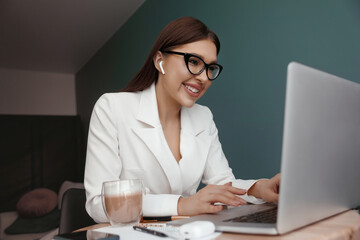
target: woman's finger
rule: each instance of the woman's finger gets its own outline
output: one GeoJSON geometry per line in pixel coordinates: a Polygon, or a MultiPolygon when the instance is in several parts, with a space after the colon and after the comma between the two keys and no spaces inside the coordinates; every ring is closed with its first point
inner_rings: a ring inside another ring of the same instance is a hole
{"type": "Polygon", "coordinates": [[[223,184],[226,186],[232,186],[232,182],[228,182],[228,183],[223,184]]]}
{"type": "Polygon", "coordinates": [[[219,202],[227,205],[236,206],[241,205],[246,203],[246,201],[236,195],[236,194],[241,193],[243,193],[243,190],[238,191],[239,189],[234,188],[230,187],[218,186],[212,185],[199,191],[199,196],[203,201],[212,203],[217,202],[219,202]]]}
{"type": "Polygon", "coordinates": [[[221,205],[214,205],[210,204],[206,206],[204,213],[215,213],[220,211],[223,210],[223,206],[221,205]]]}
{"type": "Polygon", "coordinates": [[[243,195],[247,193],[248,192],[244,189],[242,189],[231,186],[232,187],[229,187],[228,191],[229,191],[234,194],[239,195],[243,195]]]}
{"type": "Polygon", "coordinates": [[[247,203],[244,200],[238,197],[234,196],[234,195],[230,197],[225,194],[221,194],[223,195],[218,195],[214,196],[210,202],[214,203],[217,202],[228,205],[233,206],[237,206],[247,203]]]}
{"type": "Polygon", "coordinates": [[[265,193],[264,200],[267,202],[278,202],[279,200],[279,195],[276,193],[272,191],[268,191],[265,193]]]}
{"type": "Polygon", "coordinates": [[[232,183],[227,183],[223,185],[208,185],[204,188],[202,189],[209,189],[216,191],[221,190],[225,190],[237,195],[243,195],[247,193],[247,191],[246,190],[235,187],[234,187],[230,185],[232,183]]]}

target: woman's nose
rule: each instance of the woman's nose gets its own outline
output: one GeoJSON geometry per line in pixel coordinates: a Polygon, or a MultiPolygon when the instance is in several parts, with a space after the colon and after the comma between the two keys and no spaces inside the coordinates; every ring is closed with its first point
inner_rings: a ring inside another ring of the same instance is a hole
{"type": "Polygon", "coordinates": [[[209,81],[209,80],[206,73],[206,69],[204,69],[204,70],[201,74],[197,75],[196,74],[197,80],[198,78],[201,82],[205,83],[203,82],[209,81]]]}

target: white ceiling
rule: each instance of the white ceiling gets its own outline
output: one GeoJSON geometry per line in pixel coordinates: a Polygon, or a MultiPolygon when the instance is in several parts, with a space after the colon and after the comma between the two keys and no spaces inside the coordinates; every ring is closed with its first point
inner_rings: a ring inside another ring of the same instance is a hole
{"type": "Polygon", "coordinates": [[[0,0],[0,68],[5,68],[62,73],[76,73],[126,21],[141,5],[146,0],[0,0]]]}

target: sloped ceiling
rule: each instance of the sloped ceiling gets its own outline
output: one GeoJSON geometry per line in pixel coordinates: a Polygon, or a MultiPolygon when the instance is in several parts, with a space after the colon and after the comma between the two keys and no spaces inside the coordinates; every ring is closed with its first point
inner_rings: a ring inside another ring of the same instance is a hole
{"type": "Polygon", "coordinates": [[[146,0],[30,0],[0,0],[0,68],[4,68],[50,72],[67,73],[76,73],[128,19],[146,0]]]}

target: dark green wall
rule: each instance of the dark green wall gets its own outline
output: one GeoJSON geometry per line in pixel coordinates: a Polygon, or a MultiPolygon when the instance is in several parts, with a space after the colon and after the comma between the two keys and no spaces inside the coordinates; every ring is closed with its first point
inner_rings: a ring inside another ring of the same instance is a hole
{"type": "Polygon", "coordinates": [[[81,70],[76,76],[77,103],[78,111],[86,125],[89,120],[90,113],[95,102],[102,93],[117,91],[127,83],[142,65],[157,35],[168,22],[182,16],[192,16],[200,19],[219,35],[222,47],[217,61],[225,67],[222,74],[199,102],[210,107],[213,112],[224,151],[237,177],[244,178],[270,177],[280,170],[283,115],[285,92],[286,70],[287,64],[294,60],[349,79],[360,82],[360,2],[355,0],[248,0],[244,1],[188,0],[179,1],[159,0],[147,0],[129,20],[81,70]]]}

